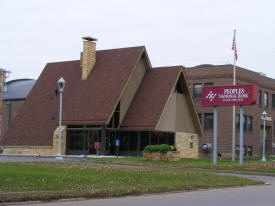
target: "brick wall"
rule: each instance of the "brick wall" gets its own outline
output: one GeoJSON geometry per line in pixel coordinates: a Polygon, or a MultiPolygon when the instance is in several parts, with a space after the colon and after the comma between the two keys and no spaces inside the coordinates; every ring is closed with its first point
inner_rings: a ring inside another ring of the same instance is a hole
{"type": "Polygon", "coordinates": [[[15,100],[11,101],[2,101],[2,114],[1,121],[2,119],[1,132],[1,136],[5,136],[4,135],[9,126],[12,121],[12,120],[16,115],[20,108],[23,104],[25,100],[15,100]]]}
{"type": "MultiPolygon", "coordinates": [[[[58,127],[57,127],[53,135],[53,146],[4,146],[3,149],[3,153],[6,154],[22,154],[41,155],[57,155],[58,147],[58,127]]],[[[66,126],[62,126],[62,137],[61,150],[61,154],[64,155],[66,154],[66,126]]]]}
{"type": "MultiPolygon", "coordinates": [[[[261,75],[258,73],[237,67],[236,72],[236,76],[237,84],[256,84],[262,92],[262,107],[257,104],[248,106],[244,106],[244,115],[251,116],[253,117],[253,132],[244,131],[244,146],[252,146],[253,155],[261,155],[261,126],[263,123],[260,117],[261,113],[265,110],[268,115],[272,117],[273,122],[267,122],[267,126],[270,128],[269,131],[267,150],[267,154],[275,154],[272,146],[272,142],[275,142],[274,133],[274,127],[275,109],[271,107],[272,94],[275,94],[275,80],[261,75]],[[264,92],[269,92],[269,107],[263,107],[263,96],[264,92]]],[[[224,66],[217,66],[211,67],[205,66],[186,69],[185,71],[191,91],[193,91],[193,84],[200,83],[204,84],[205,83],[213,82],[214,86],[221,85],[233,85],[233,69],[232,65],[226,65],[224,66]]],[[[218,107],[218,146],[217,151],[221,153],[223,157],[231,157],[232,151],[232,106],[227,106],[225,107],[218,107]]],[[[204,130],[204,136],[199,138],[199,148],[200,156],[204,157],[208,157],[212,156],[212,153],[208,154],[204,154],[201,149],[202,144],[207,143],[213,143],[213,130],[204,130]]],[[[202,126],[204,129],[204,113],[213,113],[213,107],[202,107],[200,104],[200,100],[195,100],[195,104],[198,112],[202,114],[202,126]]],[[[236,127],[236,136],[235,145],[239,145],[239,131],[236,127]]],[[[239,108],[237,105],[236,110],[236,114],[239,114],[239,108]]]]}

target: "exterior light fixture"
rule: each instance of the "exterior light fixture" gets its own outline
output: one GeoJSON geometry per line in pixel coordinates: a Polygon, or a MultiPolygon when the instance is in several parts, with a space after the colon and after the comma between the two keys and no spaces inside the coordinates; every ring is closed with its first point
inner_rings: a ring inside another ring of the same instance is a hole
{"type": "Polygon", "coordinates": [[[63,158],[61,154],[61,146],[62,142],[61,137],[62,136],[61,131],[62,114],[62,93],[63,93],[66,82],[62,76],[58,81],[57,84],[59,89],[60,97],[59,114],[59,129],[58,136],[59,134],[58,149],[58,153],[56,159],[59,160],[63,161],[63,158]]]}

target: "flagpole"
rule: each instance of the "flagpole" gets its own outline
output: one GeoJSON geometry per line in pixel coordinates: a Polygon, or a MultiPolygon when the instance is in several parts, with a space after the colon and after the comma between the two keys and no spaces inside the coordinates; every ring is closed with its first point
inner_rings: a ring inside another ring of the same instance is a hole
{"type": "MultiPolygon", "coordinates": [[[[235,119],[235,115],[236,117],[235,112],[236,108],[234,104],[233,107],[233,112],[232,116],[233,114],[232,122],[233,120],[232,125],[232,161],[235,161],[235,125],[236,127],[235,119]]],[[[234,52],[234,56],[233,54],[234,59],[233,76],[233,85],[236,85],[236,67],[235,69],[236,62],[235,49],[234,52]]],[[[236,30],[234,30],[234,38],[233,43],[235,46],[236,48],[236,41],[235,43],[236,39],[235,41],[236,30]]]]}

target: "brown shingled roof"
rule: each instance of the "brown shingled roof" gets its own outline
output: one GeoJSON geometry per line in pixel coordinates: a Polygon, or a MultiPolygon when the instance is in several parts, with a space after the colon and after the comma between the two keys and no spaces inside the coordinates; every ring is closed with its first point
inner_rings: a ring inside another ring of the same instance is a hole
{"type": "Polygon", "coordinates": [[[156,127],[162,112],[175,83],[178,77],[182,67],[180,66],[173,67],[169,67],[155,68],[147,72],[136,94],[120,127],[121,130],[154,130],[156,127]]]}
{"type": "Polygon", "coordinates": [[[96,51],[96,63],[94,68],[86,80],[81,80],[81,72],[80,61],[74,61],[54,63],[47,64],[30,93],[24,104],[20,109],[17,115],[13,120],[11,125],[4,136],[1,141],[1,145],[6,146],[18,145],[25,146],[48,146],[52,145],[52,139],[53,133],[57,125],[59,106],[59,95],[56,95],[57,81],[62,76],[66,81],[63,98],[63,119],[64,124],[106,124],[134,67],[144,51],[144,47],[133,47],[129,48],[96,51]]]}

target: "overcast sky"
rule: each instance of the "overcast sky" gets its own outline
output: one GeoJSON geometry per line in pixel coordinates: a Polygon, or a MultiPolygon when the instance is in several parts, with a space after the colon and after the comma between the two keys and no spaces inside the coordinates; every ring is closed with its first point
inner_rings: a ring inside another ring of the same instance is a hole
{"type": "Polygon", "coordinates": [[[37,79],[44,68],[47,62],[78,60],[82,49],[82,36],[89,35],[98,39],[97,50],[145,45],[153,67],[160,66],[177,65],[192,66],[203,64],[233,64],[233,54],[231,49],[233,36],[233,29],[237,29],[237,48],[239,58],[236,65],[255,71],[265,73],[270,77],[275,78],[275,0],[269,0],[164,0],[89,0],[55,0],[0,0],[0,67],[12,72],[8,80],[20,78],[33,78],[37,79]]]}

